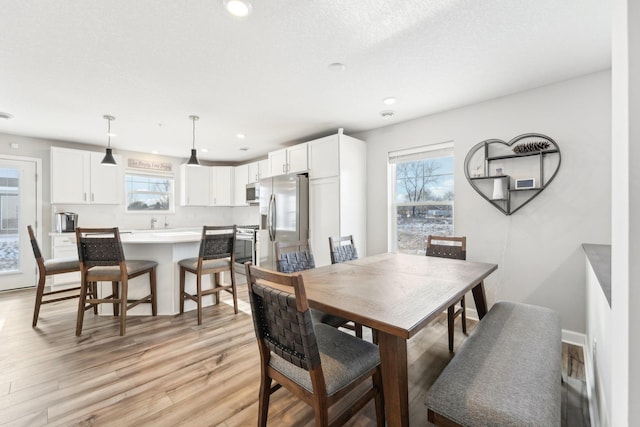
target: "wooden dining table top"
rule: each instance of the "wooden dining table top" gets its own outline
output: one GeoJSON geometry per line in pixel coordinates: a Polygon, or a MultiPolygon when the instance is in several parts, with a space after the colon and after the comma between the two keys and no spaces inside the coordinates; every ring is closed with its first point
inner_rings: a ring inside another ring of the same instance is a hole
{"type": "Polygon", "coordinates": [[[338,264],[329,265],[301,272],[310,306],[330,314],[338,315],[374,329],[406,339],[409,339],[450,305],[452,301],[456,301],[490,274],[497,269],[497,264],[403,254],[384,253],[338,264]]]}

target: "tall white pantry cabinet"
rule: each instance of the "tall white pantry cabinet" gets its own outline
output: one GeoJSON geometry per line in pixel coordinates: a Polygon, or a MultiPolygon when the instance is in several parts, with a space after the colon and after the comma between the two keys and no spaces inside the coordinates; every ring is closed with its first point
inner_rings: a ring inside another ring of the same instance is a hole
{"type": "Polygon", "coordinates": [[[366,145],[363,141],[344,135],[341,129],[338,134],[332,135],[309,142],[309,192],[310,238],[316,266],[323,266],[331,263],[329,247],[329,236],[352,235],[360,258],[366,255],[366,145]]]}

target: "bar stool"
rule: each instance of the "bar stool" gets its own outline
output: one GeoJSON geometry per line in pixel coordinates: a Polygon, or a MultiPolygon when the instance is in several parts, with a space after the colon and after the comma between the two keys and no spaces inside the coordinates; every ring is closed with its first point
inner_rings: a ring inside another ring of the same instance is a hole
{"type": "Polygon", "coordinates": [[[80,297],[79,291],[72,295],[42,300],[44,297],[56,294],[67,293],[80,290],[80,286],[54,291],[45,292],[46,277],[52,275],[80,271],[79,261],[73,258],[63,259],[54,259],[44,260],[31,225],[27,225],[27,229],[39,272],[39,277],[37,286],[32,325],[35,329],[37,325],[41,305],[80,297]]]}
{"type": "Polygon", "coordinates": [[[147,260],[125,260],[118,228],[114,228],[77,228],[76,232],[81,274],[81,288],[76,331],[77,336],[81,335],[85,310],[103,303],[113,303],[114,316],[120,315],[120,335],[124,337],[126,329],[126,312],[141,303],[151,303],[153,317],[157,315],[156,290],[156,262],[147,260]],[[128,281],[144,274],[149,274],[150,295],[134,300],[128,298],[128,281]],[[112,294],[101,298],[96,295],[97,282],[105,281],[112,282],[112,294]],[[90,289],[93,293],[92,298],[87,298],[87,294],[90,289]],[[118,289],[120,284],[122,289],[118,289]]]}
{"type": "Polygon", "coordinates": [[[235,262],[235,247],[236,225],[231,226],[203,226],[199,255],[200,256],[181,260],[177,263],[180,267],[180,314],[184,313],[184,303],[187,298],[197,303],[197,313],[198,325],[202,325],[202,298],[207,295],[216,294],[216,304],[219,304],[220,292],[224,291],[232,294],[235,314],[239,313],[238,308],[234,266],[235,262]],[[186,271],[196,275],[196,294],[191,294],[185,291],[186,271]],[[202,277],[206,274],[212,274],[213,289],[202,290],[202,277]],[[223,285],[220,274],[225,271],[230,271],[231,285],[223,285]]]}

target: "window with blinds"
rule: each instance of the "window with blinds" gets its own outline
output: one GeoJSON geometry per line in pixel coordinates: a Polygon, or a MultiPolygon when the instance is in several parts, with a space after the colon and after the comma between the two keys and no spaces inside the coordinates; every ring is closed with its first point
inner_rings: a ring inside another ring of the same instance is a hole
{"type": "Polygon", "coordinates": [[[453,236],[454,204],[454,159],[452,141],[389,153],[388,161],[389,167],[390,207],[390,236],[389,249],[393,252],[417,254],[425,255],[427,235],[453,236]]]}

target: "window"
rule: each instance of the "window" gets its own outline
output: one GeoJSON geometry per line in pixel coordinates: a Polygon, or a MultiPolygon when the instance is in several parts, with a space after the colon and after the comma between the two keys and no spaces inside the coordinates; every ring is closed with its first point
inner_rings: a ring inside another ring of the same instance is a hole
{"type": "Polygon", "coordinates": [[[126,174],[125,178],[126,184],[126,212],[173,212],[174,206],[173,178],[168,176],[158,175],[126,174]]]}
{"type": "Polygon", "coordinates": [[[453,236],[454,202],[454,160],[452,143],[450,142],[415,149],[389,153],[390,223],[389,251],[425,255],[426,239],[428,234],[447,236],[453,236]]]}

